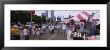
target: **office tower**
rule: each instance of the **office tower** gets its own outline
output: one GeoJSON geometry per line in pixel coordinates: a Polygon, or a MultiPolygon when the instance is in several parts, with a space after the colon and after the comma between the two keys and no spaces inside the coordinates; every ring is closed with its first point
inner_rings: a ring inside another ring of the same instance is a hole
{"type": "Polygon", "coordinates": [[[48,10],[45,10],[45,14],[47,18],[48,16],[48,10]]]}
{"type": "Polygon", "coordinates": [[[56,19],[54,15],[54,10],[51,10],[51,19],[54,21],[56,21],[56,19]]]}

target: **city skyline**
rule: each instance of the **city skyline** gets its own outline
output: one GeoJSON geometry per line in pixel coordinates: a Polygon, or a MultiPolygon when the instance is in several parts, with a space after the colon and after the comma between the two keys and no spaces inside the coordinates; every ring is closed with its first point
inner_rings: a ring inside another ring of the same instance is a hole
{"type": "MultiPolygon", "coordinates": [[[[89,14],[96,13],[93,18],[94,19],[99,19],[99,21],[97,21],[97,24],[101,23],[100,22],[100,11],[96,10],[54,10],[54,14],[55,18],[59,17],[57,16],[61,17],[61,21],[65,21],[65,18],[69,18],[69,15],[74,16],[72,19],[74,19],[75,21],[79,21],[81,20],[77,17],[80,13],[81,17],[82,15],[84,19],[88,19],[88,17],[82,13],[84,11],[88,13],[89,14]]],[[[43,13],[48,13],[48,16],[50,19],[51,17],[51,10],[48,10],[49,11],[47,12],[47,10],[38,10],[34,12],[36,13],[34,14],[41,16],[42,12],[43,13]]],[[[56,19],[56,20],[57,20],[58,19],[56,19]]]]}
{"type": "MultiPolygon", "coordinates": [[[[54,10],[54,16],[56,17],[60,16],[61,17],[68,18],[69,15],[74,16],[79,15],[77,14],[82,14],[80,13],[84,11],[82,10],[63,10],[65,11],[61,10],[54,10]]],[[[100,16],[100,11],[96,10],[87,10],[89,11],[85,11],[88,12],[90,14],[92,14],[92,12],[96,12],[98,13],[94,15],[94,19],[101,19],[99,18],[100,16]]],[[[37,10],[36,9],[35,14],[41,16],[41,13],[45,13],[45,10],[37,10]]],[[[49,9],[48,12],[48,17],[51,17],[51,13],[49,9]]]]}

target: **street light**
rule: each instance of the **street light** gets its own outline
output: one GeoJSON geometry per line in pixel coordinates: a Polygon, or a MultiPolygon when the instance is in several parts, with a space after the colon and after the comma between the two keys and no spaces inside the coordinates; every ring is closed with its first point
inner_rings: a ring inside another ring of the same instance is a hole
{"type": "Polygon", "coordinates": [[[30,34],[32,34],[32,17],[35,12],[34,10],[29,11],[31,12],[31,22],[30,26],[31,26],[30,34]]]}

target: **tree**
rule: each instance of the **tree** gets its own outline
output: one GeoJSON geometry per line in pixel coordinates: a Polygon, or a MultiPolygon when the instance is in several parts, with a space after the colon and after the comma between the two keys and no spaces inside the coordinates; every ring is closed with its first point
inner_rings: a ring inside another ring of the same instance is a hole
{"type": "Polygon", "coordinates": [[[43,22],[43,18],[40,16],[35,15],[35,16],[32,17],[32,21],[36,23],[42,23],[43,22]]]}
{"type": "Polygon", "coordinates": [[[25,23],[30,21],[31,19],[31,14],[27,11],[11,11],[11,23],[17,23],[18,21],[23,24],[25,24],[25,23]]]}
{"type": "MultiPolygon", "coordinates": [[[[31,20],[31,15],[30,11],[11,11],[11,23],[17,23],[18,21],[23,24],[26,24],[26,22],[30,22],[31,20]]],[[[32,22],[39,23],[43,23],[41,22],[46,23],[47,19],[46,21],[46,16],[42,16],[32,15],[32,22]]]]}
{"type": "Polygon", "coordinates": [[[42,16],[43,23],[46,23],[46,16],[42,16]]]}

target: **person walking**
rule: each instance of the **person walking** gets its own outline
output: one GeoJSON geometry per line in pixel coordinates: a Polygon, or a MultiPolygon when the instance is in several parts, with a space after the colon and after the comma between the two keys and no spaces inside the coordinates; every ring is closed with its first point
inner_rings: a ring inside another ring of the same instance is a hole
{"type": "Polygon", "coordinates": [[[54,25],[50,26],[52,27],[52,35],[54,32],[54,25]]]}
{"type": "Polygon", "coordinates": [[[64,23],[62,27],[64,35],[65,37],[66,35],[66,25],[64,23]]]}
{"type": "Polygon", "coordinates": [[[80,33],[83,33],[84,27],[82,23],[81,22],[80,29],[80,33]]]}
{"type": "Polygon", "coordinates": [[[32,28],[32,34],[31,38],[35,39],[36,37],[36,27],[34,28],[32,28]]]}
{"type": "Polygon", "coordinates": [[[71,40],[72,28],[69,27],[68,31],[67,32],[67,40],[71,40]]]}
{"type": "Polygon", "coordinates": [[[52,34],[52,25],[50,25],[49,28],[49,33],[52,34]]]}
{"type": "Polygon", "coordinates": [[[44,25],[42,26],[43,34],[47,33],[46,32],[46,25],[44,25]]]}
{"type": "Polygon", "coordinates": [[[38,28],[37,33],[37,38],[40,39],[41,39],[40,28],[38,28]]]}
{"type": "Polygon", "coordinates": [[[24,26],[23,32],[24,38],[25,40],[29,40],[29,31],[26,26],[25,28],[24,26]]]}

